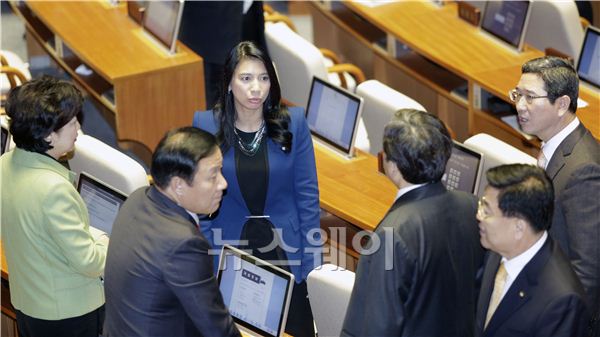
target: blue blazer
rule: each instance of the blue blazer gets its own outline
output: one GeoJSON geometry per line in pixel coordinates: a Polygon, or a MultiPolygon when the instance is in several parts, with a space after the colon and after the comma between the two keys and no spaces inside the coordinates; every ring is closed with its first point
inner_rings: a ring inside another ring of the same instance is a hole
{"type": "MultiPolygon", "coordinates": [[[[304,280],[312,269],[321,264],[321,252],[320,237],[317,233],[320,228],[320,217],[319,196],[314,153],[312,141],[302,107],[289,108],[290,118],[289,129],[293,136],[291,152],[286,154],[282,151],[280,146],[269,138],[267,142],[269,171],[267,192],[264,215],[270,215],[270,220],[279,232],[290,264],[290,269],[298,282],[304,280]]],[[[213,244],[213,248],[220,249],[225,242],[239,240],[243,225],[250,214],[240,190],[237,178],[233,147],[223,154],[223,174],[228,183],[228,188],[216,218],[201,224],[202,231],[207,239],[213,244]],[[217,228],[222,231],[219,238],[217,228]]],[[[213,110],[194,113],[193,126],[217,134],[218,124],[214,117],[213,110]]]]}

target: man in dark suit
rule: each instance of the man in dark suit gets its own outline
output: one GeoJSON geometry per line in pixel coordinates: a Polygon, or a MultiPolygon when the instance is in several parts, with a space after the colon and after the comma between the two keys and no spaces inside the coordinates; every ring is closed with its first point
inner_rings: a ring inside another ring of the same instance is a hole
{"type": "Polygon", "coordinates": [[[122,207],[115,221],[108,250],[105,275],[106,315],[104,335],[117,337],[122,336],[240,336],[222,299],[214,273],[212,264],[213,257],[209,255],[210,245],[199,229],[197,213],[208,214],[217,210],[227,184],[221,173],[222,156],[213,135],[195,128],[187,127],[171,131],[160,141],[152,159],[151,173],[154,180],[154,186],[142,188],[132,193],[122,207]]]}
{"type": "Polygon", "coordinates": [[[477,217],[480,222],[481,244],[490,251],[486,261],[478,304],[476,335],[487,337],[535,336],[540,337],[586,337],[589,317],[583,289],[568,260],[557,244],[547,233],[554,204],[552,185],[542,169],[531,165],[512,164],[491,168],[486,175],[488,184],[480,201],[477,217]]]}
{"type": "Polygon", "coordinates": [[[370,253],[361,256],[357,269],[356,279],[342,331],[342,336],[473,336],[477,288],[476,283],[476,274],[482,262],[483,251],[479,243],[475,218],[477,201],[473,195],[456,191],[447,191],[440,181],[451,153],[452,141],[444,124],[436,117],[426,112],[409,109],[402,109],[396,113],[391,122],[386,125],[383,138],[384,158],[384,168],[387,176],[399,189],[396,201],[376,229],[371,239],[370,253]]]}
{"type": "Polygon", "coordinates": [[[220,85],[224,71],[223,67],[230,50],[240,42],[248,40],[253,41],[260,47],[266,51],[266,43],[264,31],[263,1],[186,1],[183,11],[179,39],[187,46],[203,58],[206,99],[208,109],[212,109],[217,102],[219,95],[220,85]]]}
{"type": "Polygon", "coordinates": [[[600,201],[600,144],[576,117],[579,83],[576,71],[568,61],[554,57],[543,57],[528,61],[522,67],[522,75],[516,88],[511,93],[511,98],[515,103],[521,128],[526,132],[537,136],[543,141],[538,163],[540,167],[544,168],[553,183],[555,192],[555,209],[550,233],[567,255],[586,292],[586,298],[591,307],[593,318],[591,325],[595,331],[592,336],[600,336],[600,201]]]}

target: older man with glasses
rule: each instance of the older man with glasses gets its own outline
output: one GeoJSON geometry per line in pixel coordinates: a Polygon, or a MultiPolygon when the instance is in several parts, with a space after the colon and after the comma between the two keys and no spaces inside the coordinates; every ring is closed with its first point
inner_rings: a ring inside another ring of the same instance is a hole
{"type": "Polygon", "coordinates": [[[600,336],[599,314],[600,308],[600,145],[588,129],[586,129],[576,116],[579,83],[576,71],[568,61],[557,57],[543,57],[528,61],[522,67],[522,74],[516,88],[509,93],[509,97],[515,104],[518,114],[518,121],[523,131],[536,136],[542,140],[542,148],[538,157],[538,166],[544,169],[554,185],[555,197],[555,208],[550,231],[551,236],[556,239],[569,258],[574,269],[585,289],[587,299],[591,306],[593,316],[590,336],[600,336]]]}

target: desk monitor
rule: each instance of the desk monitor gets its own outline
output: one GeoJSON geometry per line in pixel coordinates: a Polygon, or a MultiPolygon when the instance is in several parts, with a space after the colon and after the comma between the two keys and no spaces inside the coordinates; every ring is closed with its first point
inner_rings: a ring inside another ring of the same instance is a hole
{"type": "Polygon", "coordinates": [[[482,20],[481,27],[484,31],[490,34],[519,51],[522,50],[523,43],[531,6],[530,1],[487,1],[482,20]]]}
{"type": "Polygon", "coordinates": [[[283,336],[285,328],[294,282],[294,275],[265,261],[259,259],[241,250],[232,247],[228,245],[224,245],[221,253],[218,272],[217,276],[220,290],[225,304],[239,328],[243,331],[249,331],[251,335],[270,336],[283,336]]]}
{"type": "Polygon", "coordinates": [[[171,1],[149,1],[143,16],[143,29],[155,38],[173,55],[176,51],[176,44],[178,37],[183,10],[184,2],[183,0],[175,0],[171,1]]]}
{"type": "Polygon", "coordinates": [[[1,129],[1,151],[0,155],[6,153],[4,152],[8,152],[10,143],[10,134],[8,129],[4,128],[4,126],[2,126],[1,129]]]}
{"type": "Polygon", "coordinates": [[[88,210],[90,221],[90,225],[110,235],[114,221],[121,206],[127,198],[125,194],[107,185],[84,172],[80,172],[77,189],[85,203],[88,210]]]}
{"type": "Polygon", "coordinates": [[[129,17],[133,19],[134,21],[140,25],[142,24],[144,13],[147,7],[147,1],[142,0],[138,1],[134,0],[127,0],[127,10],[129,17]]]}
{"type": "Polygon", "coordinates": [[[362,98],[339,87],[331,84],[317,77],[313,77],[312,83],[307,106],[306,117],[311,133],[324,142],[333,149],[347,157],[352,157],[354,154],[354,144],[362,111],[363,102],[362,98]]]}
{"type": "Polygon", "coordinates": [[[447,163],[445,172],[442,178],[442,182],[448,190],[459,190],[475,194],[478,192],[480,178],[482,173],[483,163],[483,156],[481,153],[474,151],[455,141],[453,144],[452,154],[447,163]]]}
{"type": "Polygon", "coordinates": [[[577,67],[578,76],[584,81],[600,89],[600,29],[589,25],[586,30],[584,40],[578,60],[577,67]]]}

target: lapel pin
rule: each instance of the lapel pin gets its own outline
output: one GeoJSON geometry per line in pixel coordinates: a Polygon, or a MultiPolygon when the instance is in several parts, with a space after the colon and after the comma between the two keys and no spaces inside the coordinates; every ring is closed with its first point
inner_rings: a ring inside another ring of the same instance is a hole
{"type": "Polygon", "coordinates": [[[519,293],[519,297],[522,298],[526,297],[525,296],[525,295],[524,291],[520,291],[519,293]]]}

